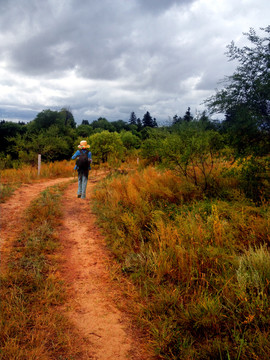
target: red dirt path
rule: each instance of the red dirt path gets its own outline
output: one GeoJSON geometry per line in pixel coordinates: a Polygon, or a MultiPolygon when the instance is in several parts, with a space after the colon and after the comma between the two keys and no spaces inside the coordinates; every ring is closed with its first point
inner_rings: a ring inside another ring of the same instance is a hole
{"type": "Polygon", "coordinates": [[[84,347],[88,343],[90,347],[89,358],[95,360],[121,360],[128,359],[145,360],[149,359],[141,342],[132,330],[131,323],[125,314],[119,310],[116,304],[121,293],[109,276],[110,257],[105,245],[105,241],[95,223],[95,217],[90,208],[91,196],[95,183],[90,178],[87,188],[86,200],[76,198],[77,184],[73,184],[66,190],[63,200],[64,218],[60,236],[64,250],[65,259],[69,259],[64,264],[63,269],[64,277],[70,286],[70,299],[68,307],[70,307],[69,318],[83,336],[85,340],[84,347]]]}
{"type": "MultiPolygon", "coordinates": [[[[145,342],[142,338],[139,331],[135,329],[129,318],[116,304],[125,301],[117,283],[111,280],[109,269],[111,263],[110,254],[106,248],[104,239],[95,223],[95,217],[91,210],[90,204],[92,191],[98,178],[90,178],[88,182],[86,200],[76,198],[77,183],[72,183],[66,190],[63,197],[63,220],[59,230],[59,235],[63,250],[61,273],[68,289],[68,302],[62,310],[66,312],[71,322],[79,334],[82,350],[82,360],[90,359],[95,360],[148,360],[153,359],[147,352],[145,342]]],[[[24,186],[16,191],[6,203],[0,204],[1,216],[1,241],[0,246],[2,265],[2,272],[5,267],[7,256],[13,241],[20,233],[24,219],[24,212],[34,198],[47,187],[70,179],[57,179],[24,186]]]]}

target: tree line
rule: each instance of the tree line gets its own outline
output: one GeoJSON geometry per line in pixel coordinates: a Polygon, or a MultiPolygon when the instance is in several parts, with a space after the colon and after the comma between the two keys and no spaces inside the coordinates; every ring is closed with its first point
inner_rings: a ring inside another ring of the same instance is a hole
{"type": "MultiPolygon", "coordinates": [[[[160,134],[166,131],[175,131],[176,127],[182,123],[195,121],[188,108],[187,112],[182,118],[175,115],[172,125],[158,127],[156,119],[152,117],[149,111],[146,112],[142,120],[136,117],[135,112],[131,112],[129,121],[118,120],[116,121],[110,121],[103,117],[101,117],[91,122],[87,120],[82,120],[81,124],[77,125],[71,111],[66,109],[59,111],[54,111],[47,109],[37,114],[35,119],[26,124],[21,122],[17,123],[5,121],[0,121],[0,132],[2,140],[0,146],[0,153],[1,167],[16,167],[23,163],[35,163],[37,153],[42,154],[43,161],[53,161],[66,159],[70,158],[76,144],[83,138],[87,139],[91,142],[95,139],[100,138],[102,143],[110,142],[111,146],[113,142],[120,142],[115,139],[120,140],[122,147],[118,146],[121,154],[127,155],[134,149],[139,149],[145,140],[150,138],[155,133],[160,134]]],[[[196,119],[196,122],[202,122],[210,128],[215,128],[217,125],[210,121],[204,113],[201,117],[196,119]]],[[[103,162],[107,161],[108,156],[100,155],[103,162]]],[[[97,152],[97,157],[99,160],[98,150],[97,152]]],[[[97,149],[101,151],[100,147],[97,149]]]]}
{"type": "MultiPolygon", "coordinates": [[[[19,164],[27,162],[35,162],[37,152],[42,154],[43,160],[48,161],[62,160],[69,158],[74,150],[75,144],[82,138],[87,138],[97,133],[107,132],[121,134],[121,140],[127,149],[136,148],[140,147],[141,140],[147,136],[147,129],[158,127],[156,119],[152,117],[147,110],[142,120],[136,117],[133,111],[128,122],[121,120],[109,122],[106,118],[101,117],[89,123],[89,120],[82,120],[81,124],[77,125],[70,110],[64,108],[60,111],[54,111],[47,109],[37,114],[35,119],[26,124],[22,122],[16,123],[3,120],[0,123],[0,133],[1,137],[0,152],[1,167],[17,167],[19,164]]],[[[102,158],[105,161],[104,155],[102,158]]],[[[102,137],[107,136],[103,134],[102,137]]]]}
{"type": "MultiPolygon", "coordinates": [[[[269,155],[270,143],[270,27],[262,29],[265,35],[259,36],[253,28],[245,34],[250,45],[238,48],[233,41],[227,48],[227,55],[230,61],[238,61],[238,66],[233,74],[223,79],[223,88],[204,101],[208,111],[194,117],[189,107],[183,116],[174,115],[171,123],[165,126],[158,126],[156,118],[152,117],[148,110],[141,119],[136,117],[135,111],[131,112],[129,120],[109,121],[105,118],[101,117],[94,121],[82,120],[81,124],[77,125],[70,110],[53,111],[49,109],[44,110],[38,114],[35,119],[27,124],[2,121],[0,125],[1,142],[0,147],[0,155],[1,167],[16,167],[23,163],[34,163],[36,159],[36,153],[41,153],[44,161],[52,161],[69,159],[82,138],[87,139],[91,145],[94,161],[103,162],[113,159],[120,161],[133,154],[140,155],[148,162],[163,163],[176,168],[186,176],[193,178],[196,185],[198,175],[194,173],[194,167],[200,168],[205,180],[206,188],[208,183],[208,176],[205,162],[210,161],[222,151],[236,159],[248,157],[257,158],[269,155]],[[215,121],[210,118],[215,113],[225,114],[223,121],[215,121]]],[[[252,164],[254,174],[258,169],[258,161],[252,164]]],[[[263,164],[269,167],[269,160],[263,164]]],[[[207,170],[211,171],[211,167],[207,166],[207,170]]]]}

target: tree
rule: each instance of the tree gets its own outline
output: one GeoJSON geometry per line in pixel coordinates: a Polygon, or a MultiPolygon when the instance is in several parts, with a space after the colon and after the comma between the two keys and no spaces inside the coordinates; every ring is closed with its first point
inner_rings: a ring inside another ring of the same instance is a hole
{"type": "Polygon", "coordinates": [[[82,125],[89,125],[89,121],[87,120],[82,120],[81,126],[82,125]]]}
{"type": "Polygon", "coordinates": [[[106,130],[99,133],[97,133],[89,137],[89,142],[91,145],[91,151],[95,162],[100,162],[104,163],[110,160],[119,159],[117,160],[122,160],[123,155],[124,151],[124,147],[120,135],[116,132],[110,132],[106,130]]]}
{"type": "Polygon", "coordinates": [[[91,123],[91,125],[93,128],[94,129],[98,129],[107,130],[112,132],[116,130],[115,129],[111,123],[105,118],[99,117],[101,118],[99,118],[91,123]]]}
{"type": "Polygon", "coordinates": [[[148,111],[144,114],[144,116],[142,121],[143,127],[155,127],[157,126],[156,119],[153,120],[153,119],[148,111]]]}
{"type": "Polygon", "coordinates": [[[190,180],[196,185],[201,185],[205,191],[211,182],[211,174],[215,165],[215,158],[219,156],[219,152],[223,145],[222,136],[217,132],[213,130],[204,130],[202,124],[195,122],[185,122],[180,125],[177,131],[169,135],[164,141],[162,157],[164,162],[173,169],[183,175],[190,180]]]}
{"type": "Polygon", "coordinates": [[[227,113],[227,127],[233,125],[235,129],[239,130],[246,117],[249,124],[248,131],[249,136],[246,142],[255,141],[259,131],[263,137],[267,137],[269,142],[270,130],[270,73],[269,69],[270,65],[270,26],[261,30],[266,32],[266,37],[259,37],[252,27],[248,33],[243,33],[252,45],[241,48],[237,47],[233,41],[227,47],[228,51],[226,53],[230,60],[237,60],[239,64],[234,73],[223,80],[224,86],[221,90],[217,90],[216,94],[205,100],[205,103],[208,107],[211,113],[227,113]],[[256,130],[254,134],[253,130],[256,130]]]}
{"type": "Polygon", "coordinates": [[[144,136],[143,135],[144,140],[141,147],[141,156],[146,160],[147,164],[153,164],[161,162],[163,154],[164,154],[164,148],[163,146],[164,142],[167,138],[168,134],[166,130],[162,129],[145,129],[142,131],[147,131],[147,134],[143,134],[144,136]]]}
{"type": "Polygon", "coordinates": [[[129,122],[130,125],[137,125],[137,118],[135,112],[131,112],[129,122]]]}
{"type": "Polygon", "coordinates": [[[182,118],[180,116],[179,118],[177,114],[175,114],[173,118],[173,121],[172,125],[174,125],[182,122],[182,118]]]}
{"type": "Polygon", "coordinates": [[[120,134],[121,139],[126,149],[130,150],[136,148],[134,149],[138,149],[140,147],[141,143],[141,139],[137,136],[133,134],[129,131],[122,131],[120,134]]]}
{"type": "Polygon", "coordinates": [[[200,123],[205,130],[216,130],[216,131],[220,130],[220,121],[216,120],[211,120],[207,114],[206,115],[206,111],[203,111],[200,115],[200,113],[198,114],[197,119],[198,123],[200,123]]]}
{"type": "Polygon", "coordinates": [[[37,158],[37,154],[42,154],[42,159],[45,161],[51,161],[67,159],[71,157],[73,148],[72,147],[74,139],[72,137],[64,135],[61,130],[57,125],[53,125],[46,129],[42,130],[37,133],[27,133],[22,136],[18,135],[13,139],[14,143],[15,143],[13,147],[20,161],[25,162],[35,163],[37,158]]]}
{"type": "Polygon", "coordinates": [[[236,157],[240,157],[245,156],[251,154],[262,154],[267,147],[264,141],[264,137],[258,127],[256,121],[253,114],[246,106],[238,106],[227,111],[225,115],[225,120],[223,121],[221,130],[227,135],[228,142],[235,150],[236,157]]]}
{"type": "Polygon", "coordinates": [[[0,152],[7,153],[7,152],[11,153],[13,152],[12,148],[14,144],[15,143],[10,140],[11,137],[15,137],[18,134],[24,134],[26,131],[26,126],[19,123],[17,123],[6,121],[4,121],[4,120],[0,122],[0,136],[1,140],[0,145],[0,152]]]}
{"type": "Polygon", "coordinates": [[[76,123],[73,116],[72,112],[68,109],[64,108],[62,108],[60,112],[60,116],[62,116],[64,120],[64,125],[66,126],[70,126],[72,128],[76,128],[76,123]]]}
{"type": "Polygon", "coordinates": [[[190,111],[190,107],[189,106],[183,118],[184,121],[189,122],[193,120],[193,116],[192,116],[190,111]]]}
{"type": "Polygon", "coordinates": [[[89,136],[93,133],[93,129],[90,125],[86,125],[82,124],[80,125],[76,128],[76,132],[79,137],[81,137],[85,138],[89,136]]]}
{"type": "Polygon", "coordinates": [[[172,126],[177,125],[177,126],[183,123],[184,122],[189,122],[193,120],[193,116],[192,116],[190,111],[190,107],[189,106],[183,118],[179,116],[179,118],[177,114],[176,115],[175,114],[173,118],[173,122],[172,126]]]}
{"type": "Polygon", "coordinates": [[[123,130],[127,130],[128,126],[127,122],[126,122],[122,120],[119,120],[111,122],[111,124],[114,128],[116,131],[120,133],[123,130]]]}
{"type": "Polygon", "coordinates": [[[62,123],[59,117],[59,113],[57,111],[53,111],[49,109],[47,109],[37,114],[36,118],[27,125],[28,131],[33,132],[38,132],[41,130],[48,129],[50,126],[62,123]]]}
{"type": "Polygon", "coordinates": [[[142,122],[140,118],[137,119],[137,124],[138,130],[139,132],[142,128],[142,122]]]}

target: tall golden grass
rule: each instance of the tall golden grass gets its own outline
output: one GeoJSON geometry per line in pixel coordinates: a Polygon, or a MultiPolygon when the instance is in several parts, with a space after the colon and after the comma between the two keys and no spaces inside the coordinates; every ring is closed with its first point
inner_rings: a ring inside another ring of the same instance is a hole
{"type": "Polygon", "coordinates": [[[141,296],[142,308],[140,319],[152,335],[154,349],[162,359],[268,359],[270,351],[270,303],[268,298],[270,294],[270,268],[268,247],[270,243],[270,212],[267,203],[257,207],[238,190],[236,179],[223,178],[216,173],[215,193],[222,196],[206,197],[202,189],[169,171],[159,171],[151,167],[140,171],[136,171],[129,175],[108,177],[97,189],[95,195],[95,208],[101,224],[108,234],[108,244],[121,263],[122,273],[131,278],[136,285],[141,296]]]}
{"type": "Polygon", "coordinates": [[[2,202],[12,194],[12,192],[22,184],[31,183],[35,181],[41,181],[46,179],[50,179],[60,177],[70,177],[74,175],[74,171],[73,170],[74,166],[74,162],[65,160],[60,162],[46,163],[42,163],[40,174],[38,176],[38,170],[36,166],[25,165],[20,168],[16,169],[6,169],[1,171],[0,197],[0,201],[2,202]]]}
{"type": "Polygon", "coordinates": [[[64,161],[48,163],[42,163],[41,168],[40,175],[38,175],[38,170],[36,166],[25,165],[20,168],[16,169],[5,169],[1,171],[1,183],[17,183],[15,182],[23,183],[28,183],[39,179],[61,177],[67,177],[72,176],[74,165],[74,161],[68,161],[64,160],[64,161]]]}

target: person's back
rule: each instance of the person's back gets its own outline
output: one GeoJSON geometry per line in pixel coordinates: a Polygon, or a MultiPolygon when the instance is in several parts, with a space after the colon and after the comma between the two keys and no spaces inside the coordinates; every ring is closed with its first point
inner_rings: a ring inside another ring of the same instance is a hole
{"type": "Polygon", "coordinates": [[[76,161],[77,169],[78,167],[78,172],[86,173],[89,172],[90,166],[90,158],[89,160],[88,155],[89,151],[86,149],[80,149],[80,154],[77,159],[76,161]]]}
{"type": "Polygon", "coordinates": [[[74,169],[78,171],[78,189],[77,196],[80,198],[84,199],[86,196],[86,189],[88,178],[88,176],[92,159],[92,155],[90,151],[89,150],[90,147],[85,140],[82,140],[78,146],[79,150],[78,149],[72,157],[73,160],[76,159],[76,164],[74,169]]]}

